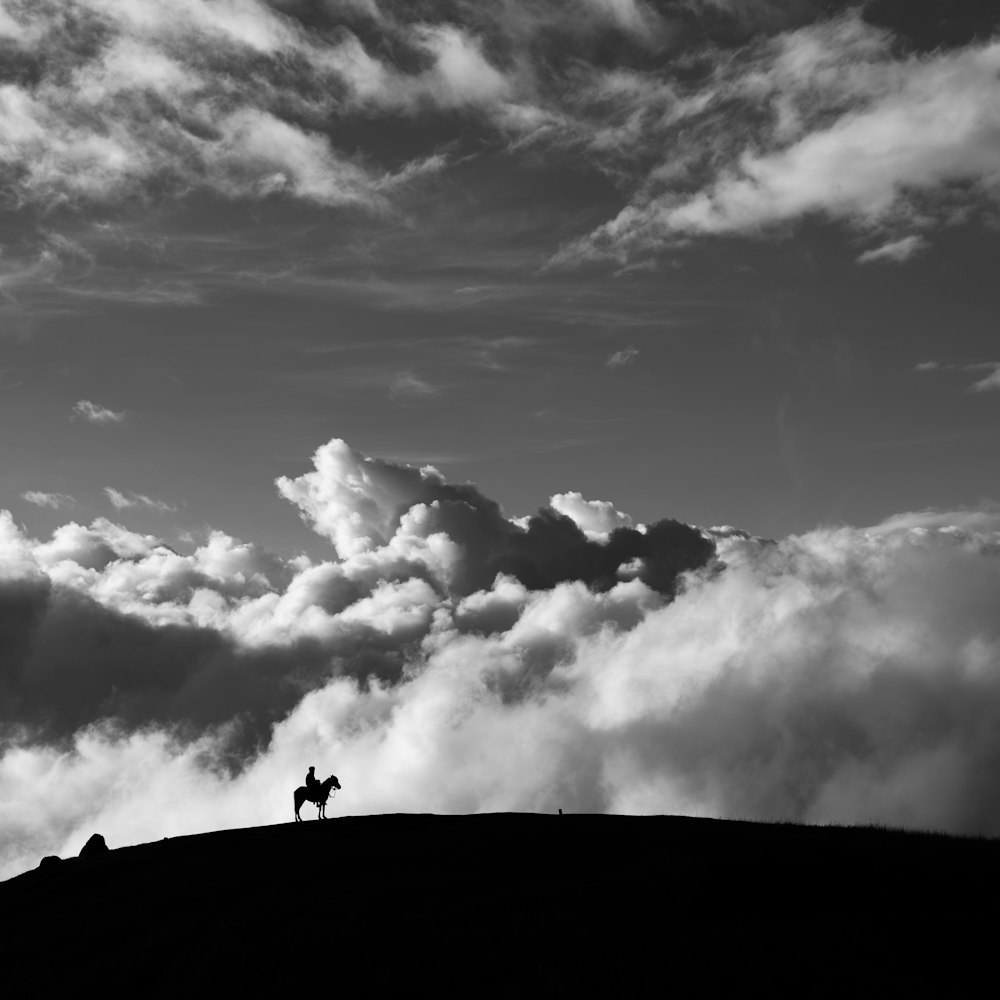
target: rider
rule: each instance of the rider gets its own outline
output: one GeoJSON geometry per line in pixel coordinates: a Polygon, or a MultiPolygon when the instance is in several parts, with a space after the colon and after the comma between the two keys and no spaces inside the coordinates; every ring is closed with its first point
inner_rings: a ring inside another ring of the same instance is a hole
{"type": "Polygon", "coordinates": [[[314,774],[315,766],[310,766],[307,773],[305,781],[306,789],[311,797],[319,792],[321,784],[314,774]]]}

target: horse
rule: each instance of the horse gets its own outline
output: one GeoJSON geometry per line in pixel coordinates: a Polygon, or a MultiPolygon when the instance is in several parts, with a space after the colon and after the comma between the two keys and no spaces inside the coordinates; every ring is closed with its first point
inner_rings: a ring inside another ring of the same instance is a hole
{"type": "Polygon", "coordinates": [[[332,775],[321,783],[314,793],[304,786],[297,788],[294,793],[295,821],[301,821],[299,811],[304,802],[308,800],[318,805],[318,818],[325,819],[325,808],[331,789],[338,790],[342,788],[336,775],[332,775]]]}

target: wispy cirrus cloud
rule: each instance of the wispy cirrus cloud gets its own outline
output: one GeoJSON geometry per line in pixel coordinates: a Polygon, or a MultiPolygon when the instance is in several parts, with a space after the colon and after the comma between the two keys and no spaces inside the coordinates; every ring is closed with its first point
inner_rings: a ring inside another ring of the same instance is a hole
{"type": "MultiPolygon", "coordinates": [[[[610,180],[623,197],[607,204],[608,219],[547,229],[528,257],[565,266],[608,257],[621,266],[651,262],[662,249],[721,235],[760,238],[816,214],[862,230],[878,244],[858,257],[861,263],[904,260],[926,248],[912,232],[918,198],[923,234],[951,208],[998,201],[1000,157],[992,140],[1000,45],[985,40],[917,54],[888,29],[871,24],[859,8],[829,19],[812,0],[779,4],[697,0],[668,6],[635,0],[543,0],[490,6],[460,2],[445,10],[399,3],[312,5],[290,2],[182,0],[168,10],[156,0],[113,5],[105,0],[43,0],[5,7],[6,77],[0,68],[1,157],[11,168],[1,183],[11,204],[40,209],[174,203],[209,194],[225,202],[292,203],[385,218],[414,207],[407,192],[483,156],[498,156],[514,173],[525,163],[553,169],[573,154],[584,171],[610,180]],[[372,145],[362,156],[353,128],[420,120],[428,139],[372,145]],[[725,22],[730,38],[722,47],[705,28],[725,22]],[[673,54],[651,63],[650,49],[673,54]]],[[[182,276],[160,287],[93,279],[75,290],[153,304],[197,301],[198,290],[182,276]]],[[[45,256],[26,254],[0,280],[0,288],[67,281],[66,252],[50,248],[45,256]]]]}
{"type": "Polygon", "coordinates": [[[427,399],[439,395],[444,391],[441,386],[433,384],[411,371],[396,373],[389,381],[389,393],[391,398],[401,401],[427,399]]]}
{"type": "Polygon", "coordinates": [[[877,247],[864,252],[857,257],[857,262],[863,264],[879,262],[902,263],[927,250],[930,245],[926,239],[919,235],[909,235],[896,240],[892,240],[877,247]]]}
{"type": "Polygon", "coordinates": [[[618,368],[633,363],[638,357],[640,353],[637,348],[630,346],[612,353],[608,358],[605,363],[608,368],[618,368]]]}
{"type": "Polygon", "coordinates": [[[444,162],[437,152],[400,164],[399,172],[379,169],[337,146],[322,121],[364,109],[412,111],[424,106],[450,109],[499,101],[510,95],[512,83],[484,54],[480,40],[454,22],[398,24],[393,18],[379,24],[425,68],[408,73],[369,52],[349,27],[352,12],[345,10],[319,32],[295,16],[295,4],[285,10],[261,0],[222,5],[205,0],[184,0],[168,9],[155,0],[141,0],[125,6],[98,0],[41,1],[8,9],[4,38],[10,68],[30,62],[40,70],[37,81],[27,85],[16,71],[0,88],[0,112],[6,125],[0,148],[6,163],[18,166],[14,190],[21,201],[52,206],[66,201],[105,204],[151,195],[154,188],[181,194],[200,189],[231,198],[265,199],[280,195],[324,206],[360,205],[379,212],[387,205],[381,189],[414,177],[444,162]]]}
{"type": "Polygon", "coordinates": [[[928,361],[916,364],[914,371],[923,373],[937,371],[957,371],[971,373],[986,373],[968,386],[968,392],[982,392],[1000,390],[1000,361],[986,362],[967,364],[942,364],[935,361],[928,361]]]}
{"type": "Polygon", "coordinates": [[[56,510],[75,506],[77,502],[73,496],[64,493],[30,490],[22,493],[21,498],[27,502],[40,507],[44,507],[56,510]]]}
{"type": "Polygon", "coordinates": [[[816,213],[859,228],[886,232],[890,239],[860,260],[902,260],[924,247],[919,237],[894,235],[917,214],[933,220],[935,199],[941,195],[943,215],[952,210],[956,190],[971,202],[1000,199],[1000,156],[995,141],[995,108],[1000,95],[1000,42],[981,42],[921,55],[902,54],[894,34],[865,22],[859,11],[786,32],[738,51],[697,87],[704,104],[688,125],[690,140],[651,169],[630,204],[616,217],[580,241],[568,245],[557,259],[566,262],[602,255],[623,259],[688,239],[723,235],[762,236],[816,213]],[[732,129],[733,115],[717,115],[717,108],[742,106],[742,126],[732,129]],[[914,193],[922,197],[919,214],[912,208],[914,193]]]}
{"type": "Polygon", "coordinates": [[[124,422],[128,416],[127,411],[116,411],[88,400],[79,400],[74,405],[72,411],[72,419],[82,419],[91,423],[103,425],[115,424],[124,422]]]}
{"type": "Polygon", "coordinates": [[[103,491],[115,510],[142,509],[158,513],[169,513],[176,512],[177,507],[144,494],[130,492],[126,493],[111,487],[104,487],[103,491]]]}
{"type": "Polygon", "coordinates": [[[1000,362],[996,362],[989,366],[977,366],[981,368],[984,367],[988,369],[993,368],[987,375],[973,383],[970,387],[970,391],[978,392],[989,391],[1000,391],[1000,362]]]}

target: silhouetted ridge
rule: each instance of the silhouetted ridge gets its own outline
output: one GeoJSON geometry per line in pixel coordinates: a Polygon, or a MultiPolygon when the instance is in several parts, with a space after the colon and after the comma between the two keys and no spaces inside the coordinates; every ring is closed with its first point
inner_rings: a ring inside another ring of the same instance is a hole
{"type": "Polygon", "coordinates": [[[112,850],[98,866],[76,858],[45,865],[0,885],[0,932],[11,957],[4,985],[32,984],[42,968],[48,992],[94,989],[158,996],[224,991],[350,988],[353,995],[431,989],[442,995],[535,995],[579,991],[757,990],[844,996],[853,990],[958,989],[962,978],[990,960],[995,892],[1000,877],[1000,842],[868,828],[807,827],[680,818],[502,814],[459,817],[408,815],[351,818],[219,832],[112,850]]]}

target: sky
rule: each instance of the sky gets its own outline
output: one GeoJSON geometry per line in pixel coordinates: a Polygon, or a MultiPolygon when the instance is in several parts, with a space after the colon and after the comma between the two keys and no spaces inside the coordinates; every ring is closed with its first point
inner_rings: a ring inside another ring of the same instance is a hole
{"type": "Polygon", "coordinates": [[[1000,16],[991,2],[743,0],[0,0],[0,716],[0,874],[12,874],[99,831],[111,842],[287,818],[281,799],[309,764],[340,774],[344,811],[568,809],[894,823],[1000,834],[1000,797],[987,790],[1000,757],[1000,637],[996,604],[1000,521],[1000,352],[995,331],[1000,210],[1000,16]]]}

